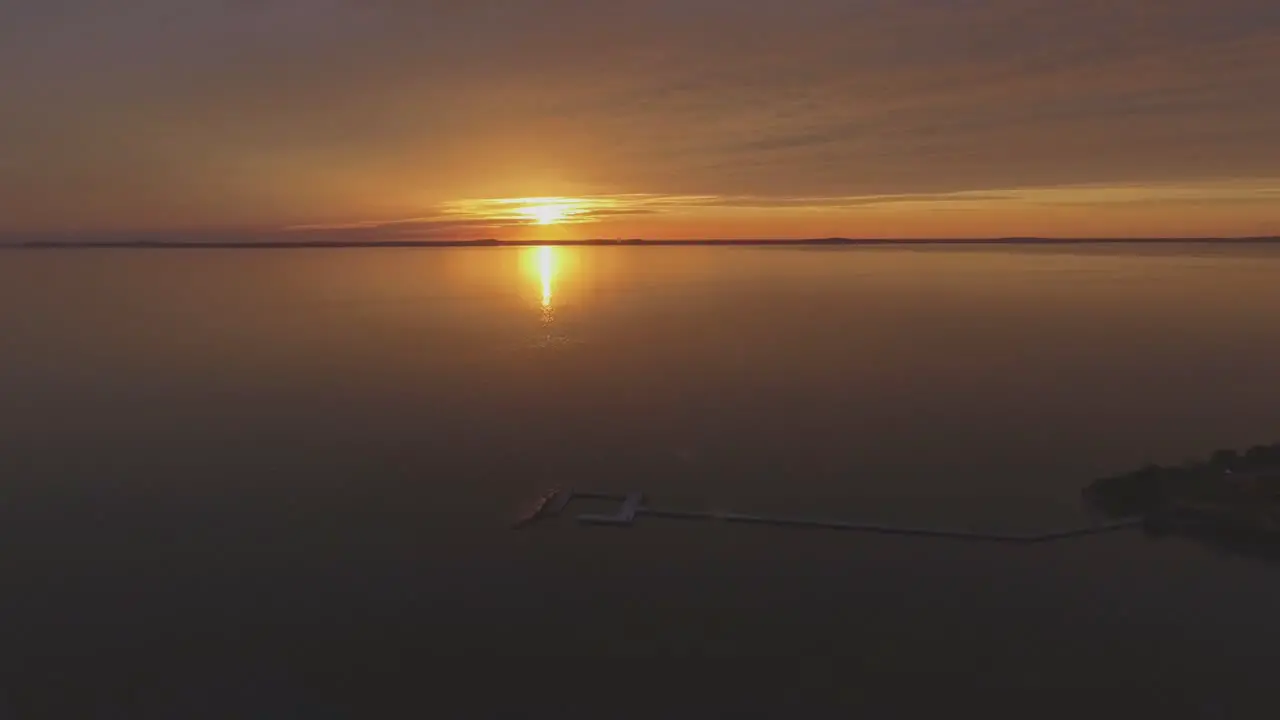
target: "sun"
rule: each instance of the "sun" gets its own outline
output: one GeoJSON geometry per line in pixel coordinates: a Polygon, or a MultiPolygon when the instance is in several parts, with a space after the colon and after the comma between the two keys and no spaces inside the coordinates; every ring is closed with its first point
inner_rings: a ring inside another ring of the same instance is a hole
{"type": "Polygon", "coordinates": [[[545,204],[541,205],[532,205],[521,208],[518,212],[523,216],[541,225],[550,225],[559,223],[565,220],[573,212],[568,206],[560,204],[545,204]]]}

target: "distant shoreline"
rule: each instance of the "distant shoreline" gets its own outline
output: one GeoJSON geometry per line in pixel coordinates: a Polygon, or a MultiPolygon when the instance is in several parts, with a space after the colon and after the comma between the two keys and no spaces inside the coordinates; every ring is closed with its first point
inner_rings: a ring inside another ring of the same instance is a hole
{"type": "Polygon", "coordinates": [[[1170,244],[1280,244],[1280,236],[1231,238],[1039,238],[1027,237],[976,239],[863,239],[841,238],[795,239],[660,240],[626,239],[550,240],[545,241],[523,240],[502,241],[493,239],[429,241],[421,240],[391,241],[331,241],[311,240],[289,241],[157,241],[135,240],[103,241],[70,241],[58,240],[0,243],[0,249],[54,250],[59,249],[202,249],[206,250],[253,249],[346,249],[401,248],[520,247],[558,246],[573,247],[618,246],[628,247],[733,246],[841,246],[888,247],[952,245],[1068,245],[1091,244],[1130,245],[1170,244]]]}

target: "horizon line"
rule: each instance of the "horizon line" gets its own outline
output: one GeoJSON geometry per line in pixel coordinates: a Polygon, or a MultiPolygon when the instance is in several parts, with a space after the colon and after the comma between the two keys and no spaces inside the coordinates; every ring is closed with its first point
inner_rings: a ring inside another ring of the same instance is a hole
{"type": "Polygon", "coordinates": [[[780,238],[696,238],[690,239],[598,238],[546,240],[502,240],[490,238],[463,240],[256,240],[42,240],[0,241],[0,249],[240,249],[399,248],[585,246],[622,246],[801,245],[881,245],[994,244],[1090,244],[1199,243],[1280,243],[1280,235],[1221,237],[1055,237],[1021,236],[978,238],[853,238],[840,237],[784,239],[780,238]]]}

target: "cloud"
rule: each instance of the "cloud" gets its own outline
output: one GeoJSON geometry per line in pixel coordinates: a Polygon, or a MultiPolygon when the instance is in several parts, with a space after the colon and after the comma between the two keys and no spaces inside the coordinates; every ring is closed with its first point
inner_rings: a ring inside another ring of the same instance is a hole
{"type": "Polygon", "coordinates": [[[537,224],[529,215],[519,212],[522,207],[551,204],[565,208],[570,214],[562,224],[575,227],[573,237],[593,237],[593,227],[635,217],[692,220],[754,212],[785,211],[856,217],[877,213],[910,211],[927,213],[986,210],[1006,213],[1042,209],[1090,209],[1100,213],[1120,208],[1199,206],[1229,207],[1254,205],[1274,207],[1280,196],[1280,177],[1260,180],[1224,180],[1194,183],[1130,184],[1092,184],[942,193],[910,193],[851,196],[741,196],[622,194],[579,197],[493,198],[457,201],[441,205],[432,216],[290,227],[276,233],[287,237],[311,239],[339,239],[347,241],[409,239],[461,239],[521,237],[521,231],[537,224]]]}
{"type": "MultiPolygon", "coordinates": [[[[1280,164],[1280,5],[1270,0],[1076,0],[796,0],[785,2],[710,0],[544,0],[535,4],[497,0],[134,1],[119,9],[88,0],[50,0],[9,10],[0,29],[0,84],[6,99],[0,118],[0,223],[7,228],[340,225],[346,217],[424,217],[461,198],[557,195],[744,198],[798,208],[797,198],[904,197],[1095,183],[1193,183],[1222,177],[1269,178],[1280,164]]],[[[591,210],[598,219],[671,211],[630,203],[591,210]]]]}

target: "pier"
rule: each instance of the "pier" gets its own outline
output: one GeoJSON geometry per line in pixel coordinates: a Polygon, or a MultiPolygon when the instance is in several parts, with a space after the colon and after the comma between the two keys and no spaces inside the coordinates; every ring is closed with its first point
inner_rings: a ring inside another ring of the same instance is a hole
{"type": "Polygon", "coordinates": [[[630,528],[638,518],[645,517],[697,521],[707,521],[853,532],[1018,544],[1033,544],[1099,534],[1140,527],[1144,521],[1141,517],[1026,534],[966,531],[953,529],[901,526],[810,517],[762,515],[712,509],[702,510],[666,509],[646,505],[643,493],[636,491],[621,493],[588,492],[565,489],[552,489],[543,494],[534,504],[532,509],[521,516],[514,526],[518,528],[528,527],[539,520],[562,515],[574,499],[615,501],[621,504],[615,514],[580,514],[575,517],[579,524],[630,528]]]}

